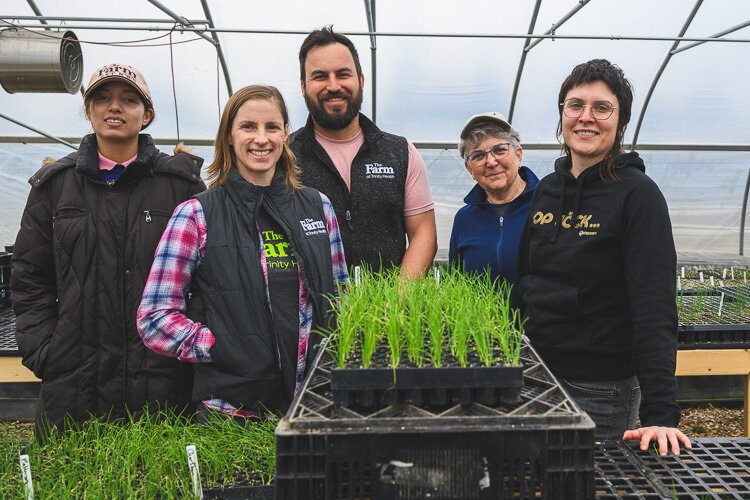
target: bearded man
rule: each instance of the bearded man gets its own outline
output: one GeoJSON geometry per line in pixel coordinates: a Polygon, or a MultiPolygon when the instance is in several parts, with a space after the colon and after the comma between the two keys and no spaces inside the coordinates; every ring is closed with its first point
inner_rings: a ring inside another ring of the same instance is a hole
{"type": "Polygon", "coordinates": [[[414,278],[424,273],[430,266],[437,250],[437,244],[434,208],[424,162],[414,145],[402,137],[383,132],[370,120],[360,112],[363,96],[364,79],[356,48],[348,38],[327,27],[310,33],[304,41],[299,52],[301,90],[309,111],[308,123],[290,137],[290,146],[297,157],[302,183],[326,194],[333,204],[339,222],[347,264],[352,266],[364,264],[375,270],[399,265],[403,276],[414,278]]]}

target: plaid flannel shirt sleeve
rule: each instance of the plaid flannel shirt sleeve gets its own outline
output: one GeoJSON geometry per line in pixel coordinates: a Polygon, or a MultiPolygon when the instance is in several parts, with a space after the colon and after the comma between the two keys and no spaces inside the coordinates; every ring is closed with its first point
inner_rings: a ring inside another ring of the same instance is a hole
{"type": "Polygon", "coordinates": [[[199,201],[192,199],[183,203],[176,208],[157,247],[155,258],[146,284],[137,316],[137,325],[139,333],[145,345],[159,354],[194,363],[212,361],[209,352],[215,341],[213,334],[206,326],[191,320],[187,315],[186,293],[192,278],[192,274],[200,265],[205,248],[206,236],[206,226],[205,217],[199,201]]]}
{"type": "Polygon", "coordinates": [[[343,244],[339,229],[339,225],[331,202],[325,195],[321,193],[321,197],[330,241],[333,273],[334,282],[336,283],[339,293],[343,293],[349,281],[348,271],[345,259],[343,244]]]}

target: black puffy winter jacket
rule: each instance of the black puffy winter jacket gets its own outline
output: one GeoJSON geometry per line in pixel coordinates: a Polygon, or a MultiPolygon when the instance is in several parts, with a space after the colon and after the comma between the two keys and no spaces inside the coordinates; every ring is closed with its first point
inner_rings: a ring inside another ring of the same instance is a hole
{"type": "Polygon", "coordinates": [[[139,135],[138,157],[111,186],[100,179],[97,139],[93,134],[84,138],[78,151],[41,168],[29,181],[32,186],[23,215],[12,262],[12,297],[16,320],[16,334],[24,365],[42,380],[37,423],[43,418],[60,427],[67,415],[80,422],[93,415],[114,419],[126,416],[128,411],[138,414],[144,404],[182,408],[190,402],[192,371],[190,366],[154,353],[143,345],[135,327],[136,312],[153,259],[155,248],[174,209],[178,204],[206,188],[199,175],[203,159],[184,153],[170,156],[157,150],[148,134],[139,135]]]}

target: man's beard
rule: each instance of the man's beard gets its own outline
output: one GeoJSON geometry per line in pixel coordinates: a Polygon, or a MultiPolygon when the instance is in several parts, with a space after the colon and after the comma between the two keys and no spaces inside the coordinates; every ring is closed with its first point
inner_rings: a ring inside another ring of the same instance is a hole
{"type": "Polygon", "coordinates": [[[304,98],[308,109],[310,113],[317,125],[324,129],[331,130],[341,130],[347,127],[358,114],[361,108],[363,100],[363,94],[361,86],[354,97],[346,91],[332,92],[326,94],[319,99],[336,98],[343,98],[346,103],[346,109],[342,112],[331,113],[325,110],[321,102],[317,99],[305,93],[304,98]]]}

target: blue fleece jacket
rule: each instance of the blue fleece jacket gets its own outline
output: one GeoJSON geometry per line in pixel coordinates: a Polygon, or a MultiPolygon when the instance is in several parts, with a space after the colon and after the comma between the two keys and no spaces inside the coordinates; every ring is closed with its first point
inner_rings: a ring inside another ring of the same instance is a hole
{"type": "Polygon", "coordinates": [[[463,200],[467,204],[455,214],[449,249],[449,260],[452,265],[463,265],[466,272],[481,271],[489,268],[492,279],[503,278],[514,285],[516,281],[516,260],[521,234],[526,221],[534,190],[539,181],[535,174],[526,167],[520,167],[519,174],[526,182],[526,190],[510,203],[502,217],[498,217],[498,210],[487,201],[486,193],[477,183],[463,200]]]}

